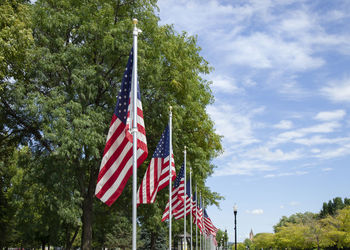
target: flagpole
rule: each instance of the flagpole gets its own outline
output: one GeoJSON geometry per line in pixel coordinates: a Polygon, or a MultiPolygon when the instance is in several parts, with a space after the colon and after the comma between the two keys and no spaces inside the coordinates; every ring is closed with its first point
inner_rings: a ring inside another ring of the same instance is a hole
{"type": "Polygon", "coordinates": [[[184,249],[186,249],[186,242],[187,244],[186,239],[186,197],[187,195],[186,190],[187,186],[186,179],[186,152],[187,154],[186,150],[186,146],[184,146],[184,185],[185,183],[184,188],[184,197],[183,195],[184,201],[184,249]]]}
{"type": "Polygon", "coordinates": [[[190,199],[191,197],[190,202],[191,200],[190,206],[190,210],[191,208],[190,213],[190,250],[192,250],[192,214],[193,208],[192,204],[193,206],[192,200],[193,202],[192,195],[192,169],[190,166],[190,199]]]}
{"type": "MultiPolygon", "coordinates": [[[[204,220],[206,219],[203,219],[203,228],[204,244],[204,249],[207,249],[207,234],[205,225],[205,221],[204,220]]],[[[203,217],[201,218],[204,218],[204,214],[205,206],[203,201],[203,217]]]]}
{"type": "Polygon", "coordinates": [[[138,22],[138,19],[133,19],[134,28],[133,29],[133,65],[132,80],[132,84],[133,94],[132,92],[133,100],[133,115],[132,119],[133,119],[132,129],[133,141],[133,192],[132,199],[133,197],[132,212],[132,226],[133,230],[132,237],[132,250],[136,250],[137,246],[136,240],[137,236],[137,198],[137,132],[138,134],[137,125],[137,44],[138,34],[140,31],[136,26],[138,22]]]}
{"type": "MultiPolygon", "coordinates": [[[[201,232],[199,232],[200,238],[199,245],[199,249],[201,250],[201,245],[202,241],[201,243],[202,239],[201,234],[202,236],[201,232]]],[[[201,219],[202,218],[200,218],[202,225],[202,233],[203,231],[203,223],[201,219]]],[[[201,202],[201,193],[200,196],[200,207],[202,205],[201,202]]]]}
{"type": "Polygon", "coordinates": [[[169,250],[171,250],[172,242],[172,152],[173,154],[172,149],[172,106],[170,106],[169,109],[169,145],[170,143],[169,150],[169,174],[169,250]]]}
{"type": "Polygon", "coordinates": [[[196,245],[195,249],[198,250],[198,246],[197,242],[198,236],[198,220],[197,216],[198,210],[198,198],[197,187],[197,183],[196,185],[195,191],[196,195],[196,211],[195,209],[196,213],[195,211],[196,223],[196,245]]]}

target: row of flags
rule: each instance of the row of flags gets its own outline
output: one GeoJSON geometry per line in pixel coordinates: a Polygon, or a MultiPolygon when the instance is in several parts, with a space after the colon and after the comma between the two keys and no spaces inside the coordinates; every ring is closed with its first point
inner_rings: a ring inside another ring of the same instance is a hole
{"type": "MultiPolygon", "coordinates": [[[[112,117],[98,177],[95,194],[101,201],[111,206],[121,194],[128,180],[132,174],[133,155],[133,113],[136,109],[137,138],[137,168],[141,165],[147,157],[148,153],[146,136],[140,92],[139,86],[137,81],[137,99],[134,103],[133,94],[133,48],[130,53],[127,65],[122,79],[121,88],[117,98],[117,103],[112,117]],[[136,108],[134,106],[136,102],[136,108]]],[[[170,137],[171,133],[169,126],[167,126],[164,131],[152,157],[152,158],[137,192],[136,199],[137,205],[154,203],[158,192],[174,181],[170,198],[167,204],[162,217],[162,221],[169,219],[170,212],[175,219],[185,218],[189,213],[194,217],[193,222],[199,229],[202,234],[208,236],[213,235],[215,239],[217,229],[213,224],[202,204],[201,200],[196,200],[196,192],[192,196],[191,189],[191,183],[189,180],[185,185],[185,163],[180,169],[176,176],[174,157],[171,147],[170,137]]]]}
{"type": "MultiPolygon", "coordinates": [[[[177,176],[173,186],[171,202],[173,208],[172,213],[173,217],[177,220],[183,218],[191,213],[193,217],[193,222],[199,229],[201,234],[207,237],[213,236],[214,245],[218,245],[216,243],[215,237],[218,230],[214,225],[207,212],[203,206],[200,198],[199,203],[196,198],[196,192],[192,196],[191,192],[190,181],[187,181],[186,186],[186,195],[184,195],[185,186],[184,181],[184,166],[183,164],[177,176]],[[186,215],[184,214],[186,210],[186,215]]],[[[168,201],[162,217],[162,222],[169,218],[169,205],[170,201],[168,201]]]]}

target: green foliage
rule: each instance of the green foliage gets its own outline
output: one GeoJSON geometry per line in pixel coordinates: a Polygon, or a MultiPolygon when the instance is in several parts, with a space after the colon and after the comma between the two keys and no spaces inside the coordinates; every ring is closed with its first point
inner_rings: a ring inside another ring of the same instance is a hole
{"type": "MultiPolygon", "coordinates": [[[[162,132],[168,120],[168,106],[173,105],[173,142],[176,165],[181,166],[183,146],[188,146],[188,164],[193,170],[193,183],[197,183],[207,204],[216,204],[223,197],[205,187],[205,179],[214,172],[211,160],[221,152],[221,138],[215,133],[213,123],[206,112],[206,106],[214,101],[209,82],[202,77],[211,70],[207,61],[199,55],[200,51],[195,37],[176,33],[171,26],[159,26],[155,10],[155,1],[73,0],[38,0],[33,5],[7,0],[0,4],[1,12],[0,50],[1,80],[0,102],[1,114],[1,138],[5,143],[1,145],[2,166],[14,158],[14,148],[23,148],[20,159],[11,165],[14,172],[9,171],[2,185],[1,197],[5,197],[0,205],[2,222],[10,228],[9,220],[15,216],[14,229],[3,242],[23,243],[27,246],[39,246],[47,243],[61,245],[70,250],[81,239],[81,248],[101,247],[122,245],[130,241],[130,234],[120,234],[127,232],[126,223],[131,217],[131,185],[127,185],[121,196],[111,209],[94,199],[94,191],[105,140],[127,58],[132,42],[132,18],[136,17],[143,32],[139,37],[139,79],[145,119],[149,156],[138,172],[139,184],[162,132]],[[10,195],[5,191],[10,185],[12,190],[10,195]],[[116,236],[120,237],[118,242],[112,239],[116,236]],[[7,213],[15,206],[13,214],[7,213]],[[112,220],[115,216],[121,220],[112,220]]],[[[140,206],[138,213],[146,243],[154,249],[164,244],[164,231],[167,224],[159,222],[168,197],[168,193],[164,190],[158,194],[156,205],[140,206]]],[[[182,230],[182,222],[174,222],[174,234],[182,230]]]]}
{"type": "Polygon", "coordinates": [[[18,153],[14,146],[4,146],[7,144],[0,144],[0,153],[2,157],[0,161],[0,217],[0,247],[6,246],[14,240],[14,233],[15,235],[14,226],[15,206],[10,193],[11,193],[12,180],[19,170],[15,167],[18,159],[18,153]]]}
{"type": "MultiPolygon", "coordinates": [[[[341,198],[335,198],[330,204],[336,211],[334,215],[327,215],[324,219],[318,214],[310,213],[310,212],[294,214],[288,217],[284,216],[279,221],[274,227],[275,233],[260,233],[255,235],[252,242],[248,239],[244,240],[244,245],[250,249],[267,249],[280,248],[309,249],[338,248],[346,248],[350,247],[350,206],[343,206],[341,198]]],[[[348,198],[343,200],[347,202],[348,198]]]]}
{"type": "Polygon", "coordinates": [[[247,248],[251,249],[251,248],[253,244],[253,242],[248,238],[246,238],[243,242],[244,246],[247,248]]]}
{"type": "Polygon", "coordinates": [[[260,233],[255,235],[253,241],[253,245],[254,247],[259,249],[264,248],[273,248],[275,245],[274,238],[274,234],[270,233],[260,233]]]}
{"type": "MultiPolygon", "coordinates": [[[[246,245],[243,243],[237,243],[237,250],[246,250],[246,245]]],[[[233,250],[235,249],[235,245],[233,244],[231,248],[233,250]]]]}
{"type": "Polygon", "coordinates": [[[324,202],[322,208],[320,212],[320,216],[321,218],[325,218],[328,215],[334,216],[338,210],[339,210],[345,207],[346,206],[350,205],[350,199],[346,198],[344,198],[344,202],[341,197],[335,197],[337,198],[333,198],[333,200],[329,200],[328,203],[324,202]]]}
{"type": "Polygon", "coordinates": [[[216,234],[216,240],[218,244],[218,246],[223,246],[224,242],[224,240],[223,242],[225,232],[220,229],[219,228],[216,234]]]}
{"type": "Polygon", "coordinates": [[[11,77],[20,77],[23,73],[23,69],[27,62],[26,56],[27,58],[28,49],[31,45],[33,41],[32,32],[30,28],[30,9],[28,5],[23,3],[25,1],[11,0],[4,0],[0,2],[0,85],[0,90],[10,81],[11,77]]]}
{"type": "Polygon", "coordinates": [[[281,227],[285,226],[288,224],[304,224],[311,220],[313,220],[317,215],[313,213],[309,212],[304,212],[306,213],[298,213],[294,214],[289,217],[283,216],[277,224],[273,227],[275,232],[277,232],[279,231],[281,227]]]}
{"type": "Polygon", "coordinates": [[[334,245],[338,248],[350,247],[350,206],[348,206],[338,211],[336,215],[332,217],[333,216],[327,216],[326,218],[322,219],[322,221],[326,229],[326,233],[325,231],[326,237],[331,241],[330,245],[334,245]]]}

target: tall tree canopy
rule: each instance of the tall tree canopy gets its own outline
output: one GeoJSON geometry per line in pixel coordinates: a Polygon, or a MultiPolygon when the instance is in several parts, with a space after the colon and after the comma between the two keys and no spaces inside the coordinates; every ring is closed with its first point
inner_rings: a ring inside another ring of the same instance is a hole
{"type": "MultiPolygon", "coordinates": [[[[31,188],[23,194],[17,189],[19,196],[26,195],[33,197],[32,203],[25,203],[32,199],[18,199],[22,204],[17,210],[18,218],[27,218],[28,214],[40,220],[34,225],[46,231],[38,233],[36,239],[28,239],[28,242],[54,243],[52,235],[68,248],[72,246],[74,240],[81,239],[81,248],[87,249],[108,244],[113,247],[123,243],[112,241],[113,233],[119,234],[131,214],[131,185],[127,185],[122,195],[111,208],[107,208],[94,198],[95,185],[109,123],[115,104],[128,54],[132,45],[132,18],[139,19],[139,28],[143,31],[139,37],[139,77],[149,151],[149,156],[138,172],[139,183],[168,119],[168,106],[173,106],[173,145],[176,165],[183,161],[182,153],[184,145],[188,147],[188,165],[193,168],[194,180],[203,192],[207,204],[217,203],[221,196],[205,187],[205,180],[213,171],[211,160],[221,152],[220,136],[216,134],[211,120],[206,111],[206,106],[214,101],[208,81],[203,78],[211,69],[207,61],[202,57],[195,37],[176,33],[171,26],[159,26],[156,11],[156,0],[39,0],[32,4],[6,0],[4,5],[10,16],[19,21],[10,25],[2,21],[8,16],[1,16],[1,38],[5,27],[16,25],[14,35],[23,36],[13,39],[19,44],[10,44],[8,50],[0,38],[1,51],[0,60],[6,62],[6,66],[1,68],[1,84],[1,104],[2,136],[17,137],[16,147],[28,146],[29,150],[24,161],[26,174],[18,176],[23,182],[17,181],[18,186],[27,185],[31,188]],[[116,226],[108,219],[117,215],[126,217],[117,221],[120,225],[116,226]],[[27,13],[23,17],[18,13],[24,9],[27,13]],[[50,230],[49,225],[54,225],[57,230],[50,230]],[[34,215],[33,206],[38,206],[34,215]]],[[[140,222],[150,235],[150,245],[154,249],[162,234],[158,227],[166,227],[160,221],[162,211],[167,200],[167,191],[158,196],[156,204],[138,208],[140,222]]],[[[3,147],[10,148],[9,142],[3,147]]],[[[175,224],[175,232],[180,228],[175,224]]]]}

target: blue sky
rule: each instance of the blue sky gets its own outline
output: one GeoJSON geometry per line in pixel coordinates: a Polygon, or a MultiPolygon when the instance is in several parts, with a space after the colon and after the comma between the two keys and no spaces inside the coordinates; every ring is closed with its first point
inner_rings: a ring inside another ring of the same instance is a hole
{"type": "Polygon", "coordinates": [[[228,230],[230,240],[234,241],[233,222],[233,206],[236,202],[238,209],[238,241],[245,240],[252,228],[254,233],[265,232],[272,232],[272,227],[284,215],[288,216],[298,212],[319,212],[323,202],[338,196],[349,197],[349,189],[350,131],[350,1],[314,1],[292,0],[277,1],[263,0],[227,1],[211,0],[159,0],[161,24],[173,24],[177,31],[187,31],[190,35],[198,35],[198,43],[202,50],[201,54],[216,69],[205,78],[213,82],[212,88],[216,101],[206,109],[214,121],[217,132],[224,136],[223,141],[225,152],[213,162],[217,165],[214,175],[207,180],[207,184],[211,189],[226,197],[220,204],[220,208],[214,207],[208,208],[208,213],[218,228],[228,230]]]}

